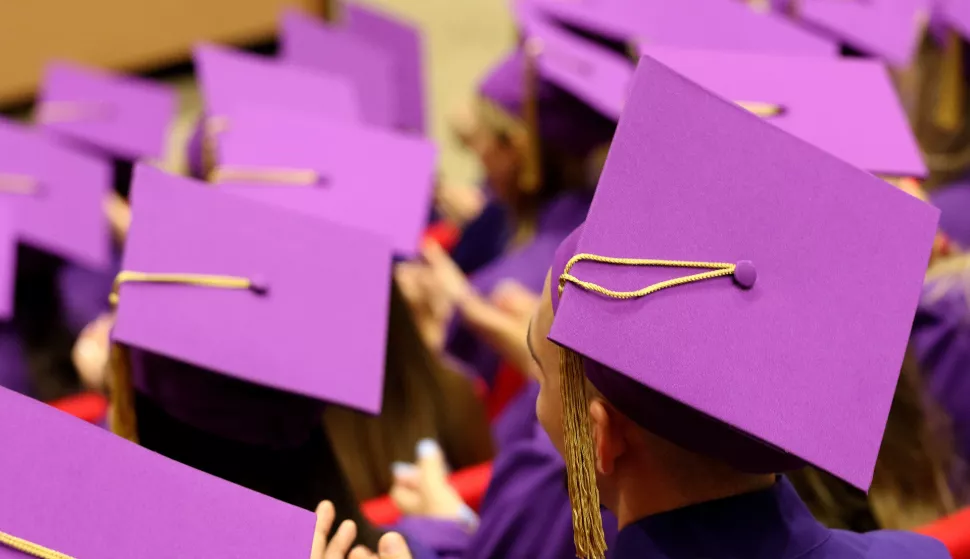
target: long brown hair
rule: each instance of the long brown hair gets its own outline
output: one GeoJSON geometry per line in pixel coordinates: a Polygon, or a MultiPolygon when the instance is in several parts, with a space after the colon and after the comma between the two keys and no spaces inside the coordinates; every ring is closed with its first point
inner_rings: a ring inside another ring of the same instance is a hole
{"type": "Polygon", "coordinates": [[[416,443],[425,437],[438,440],[452,468],[459,468],[485,462],[493,456],[491,436],[484,408],[469,378],[444,366],[425,346],[408,307],[397,285],[392,283],[382,413],[376,417],[339,406],[330,406],[325,412],[325,422],[332,444],[353,489],[359,499],[364,500],[387,493],[393,482],[391,466],[396,461],[413,462],[416,443]]]}
{"type": "Polygon", "coordinates": [[[828,474],[812,468],[806,468],[789,476],[800,494],[816,517],[829,527],[861,531],[880,529],[914,529],[955,511],[960,504],[949,484],[961,481],[953,477],[961,473],[961,465],[954,451],[949,417],[924,392],[921,372],[912,351],[907,351],[894,397],[868,498],[864,493],[828,474]]]}

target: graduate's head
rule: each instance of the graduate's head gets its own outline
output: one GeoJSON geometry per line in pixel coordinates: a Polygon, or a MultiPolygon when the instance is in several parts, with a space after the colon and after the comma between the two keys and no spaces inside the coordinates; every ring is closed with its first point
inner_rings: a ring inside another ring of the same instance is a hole
{"type": "Polygon", "coordinates": [[[939,213],[934,208],[804,142],[690,82],[650,58],[642,58],[586,223],[560,251],[530,337],[549,389],[540,395],[536,410],[566,459],[579,553],[598,557],[596,469],[609,470],[609,441],[630,438],[601,435],[638,427],[651,442],[647,456],[666,451],[680,459],[691,454],[708,458],[702,468],[762,476],[812,464],[862,489],[868,489],[921,287],[939,213]]]}
{"type": "Polygon", "coordinates": [[[611,139],[633,65],[622,56],[558,29],[537,22],[527,26],[527,38],[489,73],[479,87],[478,126],[469,143],[480,159],[491,185],[502,199],[514,206],[528,205],[565,189],[592,187],[597,179],[588,172],[611,139]]]}

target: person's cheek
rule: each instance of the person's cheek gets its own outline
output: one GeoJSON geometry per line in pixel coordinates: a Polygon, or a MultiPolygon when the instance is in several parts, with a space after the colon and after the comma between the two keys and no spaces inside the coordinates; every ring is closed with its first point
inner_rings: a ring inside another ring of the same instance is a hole
{"type": "Polygon", "coordinates": [[[548,383],[540,383],[540,391],[536,406],[537,418],[556,448],[560,454],[564,453],[564,446],[562,428],[562,418],[558,387],[550,387],[548,383]]]}

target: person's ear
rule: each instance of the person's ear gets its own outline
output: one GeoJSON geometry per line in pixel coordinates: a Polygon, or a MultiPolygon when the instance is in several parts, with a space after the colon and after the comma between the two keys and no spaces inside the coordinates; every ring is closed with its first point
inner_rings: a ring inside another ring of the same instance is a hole
{"type": "Polygon", "coordinates": [[[596,470],[603,475],[609,475],[613,472],[616,461],[626,452],[626,442],[615,410],[600,398],[593,398],[590,403],[590,413],[596,456],[596,470]]]}

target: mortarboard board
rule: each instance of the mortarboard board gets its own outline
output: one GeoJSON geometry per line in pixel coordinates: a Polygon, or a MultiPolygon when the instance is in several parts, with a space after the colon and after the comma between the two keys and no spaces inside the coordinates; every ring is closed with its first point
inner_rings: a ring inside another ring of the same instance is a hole
{"type": "Polygon", "coordinates": [[[17,559],[36,556],[112,559],[169,559],[175,557],[204,557],[212,559],[277,558],[306,559],[310,554],[315,522],[313,514],[198,471],[147,450],[27,397],[0,388],[0,433],[4,441],[4,452],[0,454],[0,489],[4,496],[4,506],[0,507],[0,559],[17,559]]]}
{"type": "Polygon", "coordinates": [[[224,128],[226,123],[236,112],[236,106],[242,103],[256,103],[282,106],[293,109],[323,114],[331,118],[355,122],[360,121],[359,97],[355,87],[347,78],[286,65],[272,59],[244,52],[211,45],[201,45],[194,50],[194,61],[204,101],[204,109],[210,121],[219,122],[218,128],[224,128]]]}
{"type": "Polygon", "coordinates": [[[808,462],[864,490],[869,486],[923,280],[939,213],[936,209],[715,96],[647,56],[640,63],[585,225],[567,265],[553,270],[553,293],[563,288],[549,338],[559,345],[567,464],[579,548],[600,552],[595,525],[582,522],[597,516],[594,475],[581,464],[591,464],[592,447],[586,424],[582,374],[617,408],[645,428],[690,451],[712,456],[746,472],[778,472],[808,462]]]}
{"type": "Polygon", "coordinates": [[[934,5],[933,18],[941,23],[941,24],[954,29],[962,35],[965,39],[970,39],[970,4],[962,0],[938,0],[934,5]]]}
{"type": "Polygon", "coordinates": [[[796,19],[844,43],[861,52],[878,57],[897,67],[909,66],[915,55],[929,19],[928,0],[800,0],[793,4],[796,19]]]}
{"type": "Polygon", "coordinates": [[[754,106],[773,107],[766,113],[767,121],[864,170],[888,177],[923,177],[927,173],[919,148],[889,75],[882,63],[870,60],[820,57],[790,57],[765,54],[652,47],[644,50],[646,54],[700,85],[726,99],[754,106]]]}
{"type": "Polygon", "coordinates": [[[368,124],[385,127],[406,127],[398,114],[398,100],[394,97],[400,93],[396,85],[395,59],[390,52],[341,28],[330,26],[296,10],[290,10],[283,14],[280,34],[281,58],[284,62],[345,77],[355,84],[360,101],[362,120],[368,124]]]}
{"type": "Polygon", "coordinates": [[[613,40],[643,45],[664,45],[685,47],[766,52],[797,55],[835,55],[838,51],[837,44],[804,29],[775,13],[756,11],[742,2],[719,0],[638,1],[634,0],[533,0],[538,11],[558,21],[613,40]]]}
{"type": "Polygon", "coordinates": [[[165,85],[138,78],[108,74],[103,71],[65,63],[54,63],[47,67],[40,97],[36,119],[44,128],[95,147],[116,158],[130,160],[145,158],[159,159],[164,157],[169,127],[176,115],[177,101],[175,93],[165,85]]]}
{"type": "Polygon", "coordinates": [[[108,225],[103,212],[103,204],[111,188],[111,165],[99,158],[71,149],[38,130],[26,128],[8,121],[0,121],[0,204],[10,207],[16,218],[18,237],[21,242],[86,267],[102,269],[109,265],[111,241],[108,225]]]}
{"type": "Polygon", "coordinates": [[[395,89],[398,106],[399,125],[408,131],[424,134],[426,130],[426,105],[423,44],[420,30],[412,23],[356,2],[347,2],[342,5],[340,26],[348,32],[378,45],[395,59],[395,89]]]}
{"type": "Polygon", "coordinates": [[[414,135],[378,128],[336,122],[304,113],[251,104],[236,118],[232,129],[222,136],[217,156],[218,164],[210,179],[221,187],[258,200],[280,204],[295,210],[308,212],[382,235],[392,244],[397,254],[411,256],[417,251],[429,213],[436,170],[437,150],[432,142],[414,135]]]}
{"type": "Polygon", "coordinates": [[[342,29],[326,25],[301,12],[290,10],[283,15],[280,34],[281,57],[284,62],[346,77],[353,83],[360,98],[361,119],[365,122],[376,126],[405,128],[404,120],[398,115],[398,103],[395,96],[399,94],[396,83],[395,60],[390,52],[342,29]]]}
{"type": "Polygon", "coordinates": [[[381,407],[392,253],[389,244],[378,236],[274,205],[252,200],[141,165],[135,169],[132,200],[133,221],[126,244],[121,272],[115,282],[117,315],[112,341],[251,383],[375,413],[381,407]]]}

